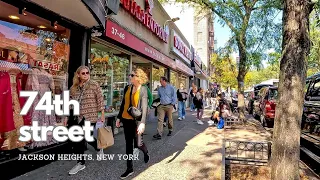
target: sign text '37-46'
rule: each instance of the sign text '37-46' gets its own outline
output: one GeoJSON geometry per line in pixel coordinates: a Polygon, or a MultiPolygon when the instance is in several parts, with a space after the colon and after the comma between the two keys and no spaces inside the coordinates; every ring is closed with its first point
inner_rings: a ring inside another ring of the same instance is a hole
{"type": "Polygon", "coordinates": [[[35,106],[34,110],[37,111],[45,111],[47,116],[48,115],[53,115],[54,111],[56,115],[60,116],[65,115],[69,115],[70,113],[70,105],[74,106],[73,107],[74,115],[79,115],[80,108],[79,107],[79,102],[75,100],[70,100],[70,98],[69,91],[64,91],[61,99],[61,95],[56,95],[52,96],[52,92],[45,92],[41,98],[41,95],[36,91],[21,91],[20,93],[20,97],[28,97],[28,99],[22,109],[20,113],[22,115],[26,115],[29,111],[33,104],[35,106]],[[39,103],[35,104],[34,103],[38,101],[38,102],[39,103]]]}

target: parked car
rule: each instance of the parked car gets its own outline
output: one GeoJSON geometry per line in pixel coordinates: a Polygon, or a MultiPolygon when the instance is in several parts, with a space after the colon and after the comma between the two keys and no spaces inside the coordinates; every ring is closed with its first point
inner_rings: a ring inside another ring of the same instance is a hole
{"type": "Polygon", "coordinates": [[[275,114],[276,103],[278,96],[278,88],[274,86],[270,86],[268,87],[264,87],[260,89],[257,100],[254,101],[254,107],[253,114],[255,118],[259,118],[262,125],[265,126],[272,127],[274,122],[275,114]]]}
{"type": "Polygon", "coordinates": [[[254,89],[252,94],[250,94],[252,95],[248,97],[248,109],[247,107],[249,114],[253,114],[254,105],[254,101],[257,100],[258,96],[257,98],[259,92],[261,88],[265,87],[269,87],[273,85],[267,84],[259,84],[255,86],[254,85],[254,89]]]}
{"type": "Polygon", "coordinates": [[[318,73],[314,75],[307,78],[305,90],[305,98],[303,114],[301,126],[303,132],[311,133],[311,134],[315,135],[320,136],[320,119],[319,121],[320,113],[320,73],[318,73]]]}
{"type": "Polygon", "coordinates": [[[244,91],[245,105],[246,110],[249,111],[248,106],[249,108],[249,103],[253,93],[253,90],[248,90],[244,91]]]}

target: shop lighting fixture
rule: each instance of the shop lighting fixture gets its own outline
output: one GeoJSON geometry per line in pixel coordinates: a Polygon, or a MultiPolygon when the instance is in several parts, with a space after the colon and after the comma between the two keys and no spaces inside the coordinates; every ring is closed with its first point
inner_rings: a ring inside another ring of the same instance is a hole
{"type": "Polygon", "coordinates": [[[11,19],[18,20],[16,19],[20,19],[18,16],[12,15],[7,16],[11,19]]]}
{"type": "Polygon", "coordinates": [[[25,11],[26,11],[26,8],[19,8],[19,14],[23,14],[25,17],[27,15],[25,11]]]}
{"type": "Polygon", "coordinates": [[[51,21],[51,26],[55,28],[53,29],[57,29],[58,27],[58,22],[56,21],[51,21]]]}
{"type": "Polygon", "coordinates": [[[46,27],[47,26],[39,25],[38,28],[45,29],[46,27]]]}
{"type": "Polygon", "coordinates": [[[49,38],[44,39],[48,42],[50,42],[52,40],[49,38]]]}

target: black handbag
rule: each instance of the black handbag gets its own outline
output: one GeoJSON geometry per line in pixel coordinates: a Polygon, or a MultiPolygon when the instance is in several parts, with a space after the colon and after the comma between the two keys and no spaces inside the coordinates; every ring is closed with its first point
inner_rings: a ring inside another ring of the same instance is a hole
{"type": "MultiPolygon", "coordinates": [[[[132,104],[132,94],[133,86],[131,86],[130,97],[130,105],[127,111],[130,116],[131,116],[136,120],[137,120],[141,119],[142,115],[142,114],[141,110],[136,107],[135,108],[132,104]]],[[[138,102],[138,108],[139,106],[140,102],[139,104],[138,102]]]]}
{"type": "MultiPolygon", "coordinates": [[[[67,124],[67,128],[69,128],[75,125],[81,126],[85,126],[84,125],[85,118],[84,117],[80,120],[79,116],[74,116],[74,109],[70,109],[70,113],[67,124]]],[[[81,91],[78,99],[79,105],[80,106],[81,104],[83,93],[85,89],[85,87],[84,85],[81,91]]]]}

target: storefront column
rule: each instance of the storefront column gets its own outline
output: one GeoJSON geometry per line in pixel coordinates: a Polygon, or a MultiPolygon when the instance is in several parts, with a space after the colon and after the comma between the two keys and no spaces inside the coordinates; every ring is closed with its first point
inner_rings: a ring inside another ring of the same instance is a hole
{"type": "Polygon", "coordinates": [[[68,85],[69,89],[72,86],[73,82],[73,78],[74,74],[79,66],[84,65],[88,65],[88,61],[87,61],[89,56],[90,46],[91,33],[90,29],[84,29],[78,28],[76,29],[72,30],[70,36],[70,57],[68,71],[69,76],[68,81],[68,85]]]}

